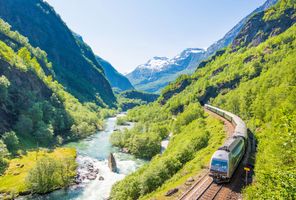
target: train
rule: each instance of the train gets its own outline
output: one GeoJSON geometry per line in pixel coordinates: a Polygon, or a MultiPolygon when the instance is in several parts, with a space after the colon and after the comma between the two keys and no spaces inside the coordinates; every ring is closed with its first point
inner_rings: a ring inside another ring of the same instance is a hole
{"type": "Polygon", "coordinates": [[[212,155],[209,168],[210,170],[209,174],[217,183],[228,182],[230,181],[232,176],[237,168],[245,153],[247,146],[248,140],[248,136],[247,127],[244,121],[239,117],[229,112],[207,104],[205,104],[205,108],[230,121],[235,127],[233,135],[225,141],[225,143],[212,155]]]}

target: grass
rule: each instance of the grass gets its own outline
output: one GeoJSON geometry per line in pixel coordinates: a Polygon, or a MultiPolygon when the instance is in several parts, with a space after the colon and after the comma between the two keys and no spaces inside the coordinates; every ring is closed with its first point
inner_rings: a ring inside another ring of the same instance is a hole
{"type": "Polygon", "coordinates": [[[223,123],[217,119],[209,115],[206,120],[207,128],[210,133],[210,139],[208,143],[209,145],[199,151],[195,153],[195,158],[187,163],[183,168],[170,179],[167,181],[159,188],[154,192],[147,195],[141,198],[141,200],[155,199],[160,200],[174,199],[182,193],[186,188],[184,185],[187,179],[191,177],[195,178],[200,174],[201,174],[204,169],[207,168],[210,161],[212,155],[225,140],[226,136],[223,123]],[[166,192],[171,189],[179,187],[179,192],[170,197],[165,196],[166,192]]]}
{"type": "Polygon", "coordinates": [[[42,157],[47,156],[51,157],[55,159],[61,159],[72,158],[75,163],[76,154],[76,150],[71,148],[57,148],[52,152],[48,152],[48,150],[40,150],[39,152],[35,151],[31,151],[19,158],[15,158],[9,161],[9,166],[5,172],[3,176],[0,176],[0,193],[7,193],[13,195],[23,194],[30,192],[26,184],[26,178],[29,172],[36,164],[37,159],[42,157]]]}

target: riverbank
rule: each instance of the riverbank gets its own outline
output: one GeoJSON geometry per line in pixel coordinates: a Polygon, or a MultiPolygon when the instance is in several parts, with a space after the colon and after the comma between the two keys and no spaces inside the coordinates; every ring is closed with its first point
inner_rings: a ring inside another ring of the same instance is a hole
{"type": "MultiPolygon", "coordinates": [[[[9,166],[5,172],[3,176],[0,176],[0,199],[12,199],[17,196],[21,195],[30,194],[32,191],[27,181],[28,175],[32,169],[36,166],[38,160],[47,157],[51,158],[55,160],[69,160],[71,165],[76,166],[75,160],[77,155],[75,148],[56,148],[53,152],[49,152],[49,150],[31,151],[24,155],[19,158],[15,158],[9,161],[9,166]]],[[[62,182],[56,185],[56,189],[64,187],[62,182]]],[[[72,174],[76,174],[76,168],[72,168],[72,174]]]]}
{"type": "Polygon", "coordinates": [[[79,183],[68,188],[55,191],[45,195],[39,195],[29,196],[18,198],[24,200],[41,200],[45,199],[50,200],[71,200],[75,199],[80,200],[93,200],[91,199],[102,200],[108,198],[112,187],[115,183],[121,180],[126,176],[135,171],[145,163],[146,161],[138,159],[131,155],[120,152],[120,149],[112,146],[109,140],[113,131],[117,129],[129,128],[133,126],[133,123],[129,123],[125,126],[120,126],[116,125],[117,117],[121,117],[125,114],[121,113],[115,117],[112,117],[105,120],[105,129],[94,134],[84,139],[67,144],[65,147],[75,148],[77,152],[77,156],[76,161],[78,165],[76,170],[79,174],[77,181],[79,183]],[[108,166],[108,157],[110,153],[113,153],[117,164],[117,173],[112,173],[108,166]]]}

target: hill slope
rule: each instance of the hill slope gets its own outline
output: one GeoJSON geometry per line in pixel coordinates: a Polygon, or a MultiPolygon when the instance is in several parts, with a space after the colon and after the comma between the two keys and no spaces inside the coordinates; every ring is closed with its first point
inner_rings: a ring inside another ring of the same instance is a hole
{"type": "Polygon", "coordinates": [[[13,130],[19,138],[20,144],[17,148],[32,148],[36,147],[36,142],[43,146],[52,147],[56,144],[60,144],[66,141],[87,136],[103,126],[103,122],[99,115],[100,113],[97,106],[90,103],[83,105],[74,97],[64,90],[63,86],[52,77],[51,73],[52,69],[45,52],[37,48],[33,48],[25,37],[16,32],[12,32],[9,25],[0,19],[0,119],[0,136],[13,130]],[[46,74],[43,69],[49,72],[46,74]]]}
{"type": "MultiPolygon", "coordinates": [[[[194,130],[194,127],[202,127],[203,131],[212,126],[204,121],[206,116],[197,102],[203,103],[207,102],[230,111],[242,117],[258,140],[258,149],[255,166],[255,182],[243,191],[245,199],[295,199],[295,180],[296,148],[295,141],[296,119],[296,104],[295,100],[296,88],[296,61],[295,57],[296,53],[296,0],[281,0],[278,4],[264,12],[258,14],[251,17],[243,28],[238,38],[252,38],[238,47],[235,42],[222,53],[206,63],[204,67],[199,69],[191,76],[186,76],[181,78],[167,87],[165,92],[173,95],[159,97],[159,102],[131,110],[128,114],[128,118],[139,122],[133,130],[125,132],[122,138],[116,135],[113,138],[115,143],[132,148],[131,152],[137,155],[138,151],[132,147],[151,148],[158,149],[161,139],[156,137],[164,138],[170,132],[174,133],[171,142],[165,154],[155,156],[150,163],[114,186],[111,196],[114,200],[129,197],[143,199],[168,199],[164,195],[168,190],[182,186],[191,175],[200,172],[201,168],[206,166],[210,158],[203,154],[210,155],[216,150],[214,146],[219,144],[220,139],[201,145],[202,138],[208,141],[209,134],[205,133],[199,135],[202,131],[194,130]],[[255,35],[262,34],[267,37],[262,37],[259,43],[252,42],[255,35]],[[184,133],[188,132],[194,138],[187,138],[184,133]],[[183,88],[181,83],[185,81],[189,83],[183,88]],[[272,29],[264,28],[266,24],[271,25],[272,29]],[[179,145],[185,148],[174,149],[179,145]],[[282,31],[273,32],[273,28],[282,31]],[[191,150],[198,147],[192,154],[191,150]],[[287,22],[288,26],[282,26],[287,22]]],[[[169,198],[174,199],[180,196],[180,191],[169,198]]],[[[209,132],[217,137],[219,135],[214,131],[209,132]]],[[[154,156],[156,151],[146,151],[154,156]]]]}
{"type": "Polygon", "coordinates": [[[104,75],[103,69],[98,63],[93,53],[90,48],[85,48],[85,45],[76,40],[67,26],[55,12],[52,7],[42,0],[0,0],[0,17],[9,23],[12,27],[12,29],[18,31],[29,39],[31,44],[35,47],[39,47],[47,52],[49,60],[52,62],[54,71],[57,79],[67,88],[67,90],[83,101],[91,101],[100,98],[108,105],[113,105],[116,101],[109,83],[104,75]]]}
{"type": "Polygon", "coordinates": [[[96,56],[96,58],[97,62],[101,65],[104,70],[106,76],[110,83],[113,88],[122,91],[130,90],[134,89],[134,88],[130,82],[125,76],[120,73],[107,61],[98,56],[96,56]]]}

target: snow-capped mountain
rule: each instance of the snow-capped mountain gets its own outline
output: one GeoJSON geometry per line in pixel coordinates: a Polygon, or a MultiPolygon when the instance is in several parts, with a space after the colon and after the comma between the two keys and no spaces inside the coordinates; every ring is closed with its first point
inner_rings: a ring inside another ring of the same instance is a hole
{"type": "Polygon", "coordinates": [[[162,67],[165,66],[169,64],[169,58],[165,57],[154,57],[151,59],[146,63],[138,66],[137,68],[142,69],[149,69],[153,71],[160,71],[164,68],[162,67]]]}
{"type": "Polygon", "coordinates": [[[166,57],[154,57],[144,64],[140,65],[132,72],[126,75],[128,78],[137,89],[142,90],[149,92],[156,92],[178,76],[179,72],[186,70],[191,71],[195,68],[197,63],[203,59],[205,54],[205,50],[198,48],[188,48],[176,56],[170,59],[166,57]]]}
{"type": "Polygon", "coordinates": [[[201,61],[208,58],[212,55],[218,50],[227,46],[233,42],[233,41],[240,32],[242,28],[249,19],[252,16],[256,13],[263,11],[274,5],[279,0],[267,0],[264,4],[256,9],[237,24],[221,39],[216,42],[207,49],[207,51],[197,48],[192,48],[184,50],[183,52],[171,59],[164,57],[155,57],[150,60],[145,64],[139,66],[132,72],[126,75],[126,76],[134,86],[136,89],[143,90],[149,92],[158,92],[170,82],[175,80],[180,74],[185,74],[192,73],[197,67],[201,61]]]}

